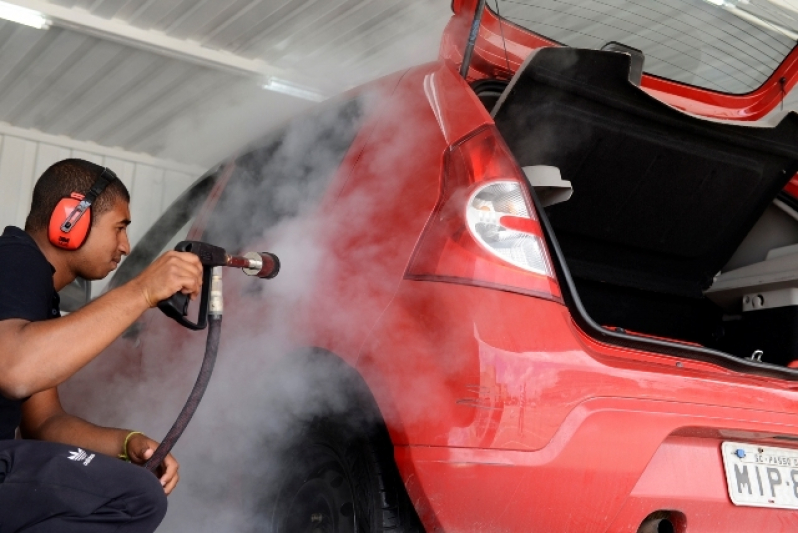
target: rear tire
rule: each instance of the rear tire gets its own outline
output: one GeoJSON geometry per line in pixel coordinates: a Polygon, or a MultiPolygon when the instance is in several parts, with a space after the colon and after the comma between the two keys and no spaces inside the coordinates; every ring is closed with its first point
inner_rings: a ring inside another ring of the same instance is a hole
{"type": "Polygon", "coordinates": [[[272,527],[273,533],[346,533],[419,532],[423,530],[405,492],[392,458],[390,442],[384,428],[374,423],[369,430],[355,430],[344,417],[318,419],[308,424],[295,448],[287,454],[286,472],[274,504],[272,527]]]}
{"type": "Polygon", "coordinates": [[[266,448],[277,461],[268,461],[265,482],[257,491],[266,499],[260,510],[269,526],[268,533],[416,533],[424,530],[406,492],[394,460],[392,444],[378,407],[360,374],[332,353],[313,349],[286,357],[283,366],[274,373],[278,378],[274,385],[284,384],[285,402],[279,409],[283,412],[293,413],[293,420],[277,425],[280,431],[267,439],[266,448]]]}

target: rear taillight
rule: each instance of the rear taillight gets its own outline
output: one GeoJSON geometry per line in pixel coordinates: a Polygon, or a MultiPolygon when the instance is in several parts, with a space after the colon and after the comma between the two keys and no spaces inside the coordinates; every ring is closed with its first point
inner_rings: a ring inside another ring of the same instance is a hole
{"type": "Polygon", "coordinates": [[[486,127],[450,148],[446,155],[441,193],[438,203],[417,247],[406,274],[406,279],[449,282],[487,287],[558,300],[561,294],[555,278],[540,225],[528,194],[525,178],[494,127],[486,127]]]}

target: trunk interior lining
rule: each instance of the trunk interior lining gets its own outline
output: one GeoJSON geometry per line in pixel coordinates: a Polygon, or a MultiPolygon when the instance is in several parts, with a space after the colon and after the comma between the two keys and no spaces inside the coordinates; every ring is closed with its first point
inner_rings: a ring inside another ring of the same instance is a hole
{"type": "Polygon", "coordinates": [[[776,127],[757,127],[724,123],[691,116],[660,102],[629,82],[630,57],[622,53],[547,47],[537,52],[517,73],[494,109],[496,125],[521,166],[554,165],[573,186],[573,198],[545,209],[588,312],[598,323],[713,346],[723,337],[722,311],[702,295],[782,188],[798,170],[798,116],[790,112],[776,127]]]}

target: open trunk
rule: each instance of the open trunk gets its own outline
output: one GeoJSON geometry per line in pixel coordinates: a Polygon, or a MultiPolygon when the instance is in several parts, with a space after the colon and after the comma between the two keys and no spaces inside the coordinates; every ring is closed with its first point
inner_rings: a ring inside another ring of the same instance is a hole
{"type": "MultiPolygon", "coordinates": [[[[527,59],[492,108],[496,124],[521,167],[550,166],[559,168],[563,179],[571,182],[574,194],[568,200],[545,208],[575,286],[575,291],[590,318],[613,338],[656,337],[702,346],[693,352],[707,358],[717,349],[741,360],[761,349],[763,363],[785,366],[798,358],[798,313],[798,249],[784,248],[798,243],[798,203],[781,191],[798,170],[798,115],[789,112],[775,126],[751,125],[706,119],[686,114],[650,96],[635,84],[639,76],[631,75],[633,57],[627,53],[566,48],[542,48],[527,59]]],[[[482,100],[489,103],[498,93],[496,85],[483,85],[482,100]]]]}

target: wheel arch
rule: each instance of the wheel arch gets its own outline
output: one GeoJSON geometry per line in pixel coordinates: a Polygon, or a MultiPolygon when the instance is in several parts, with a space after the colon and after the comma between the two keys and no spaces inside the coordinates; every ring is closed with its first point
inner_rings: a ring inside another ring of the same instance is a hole
{"type": "MultiPolygon", "coordinates": [[[[376,398],[363,375],[338,354],[317,346],[308,346],[291,351],[286,357],[304,368],[321,369],[321,375],[328,377],[332,384],[346,391],[343,395],[333,394],[333,400],[328,411],[315,412],[305,420],[299,419],[300,423],[307,422],[311,425],[324,424],[331,420],[334,424],[344,424],[345,433],[351,430],[370,443],[374,459],[370,464],[374,465],[384,481],[380,483],[382,508],[376,510],[385,526],[392,531],[420,532],[424,530],[399,471],[394,454],[394,446],[384,418],[376,398]],[[350,418],[353,408],[359,411],[354,418],[350,418]],[[338,403],[343,397],[344,403],[338,403]]],[[[314,371],[310,374],[312,380],[320,374],[314,371]]],[[[329,392],[334,387],[325,387],[329,392]]]]}

